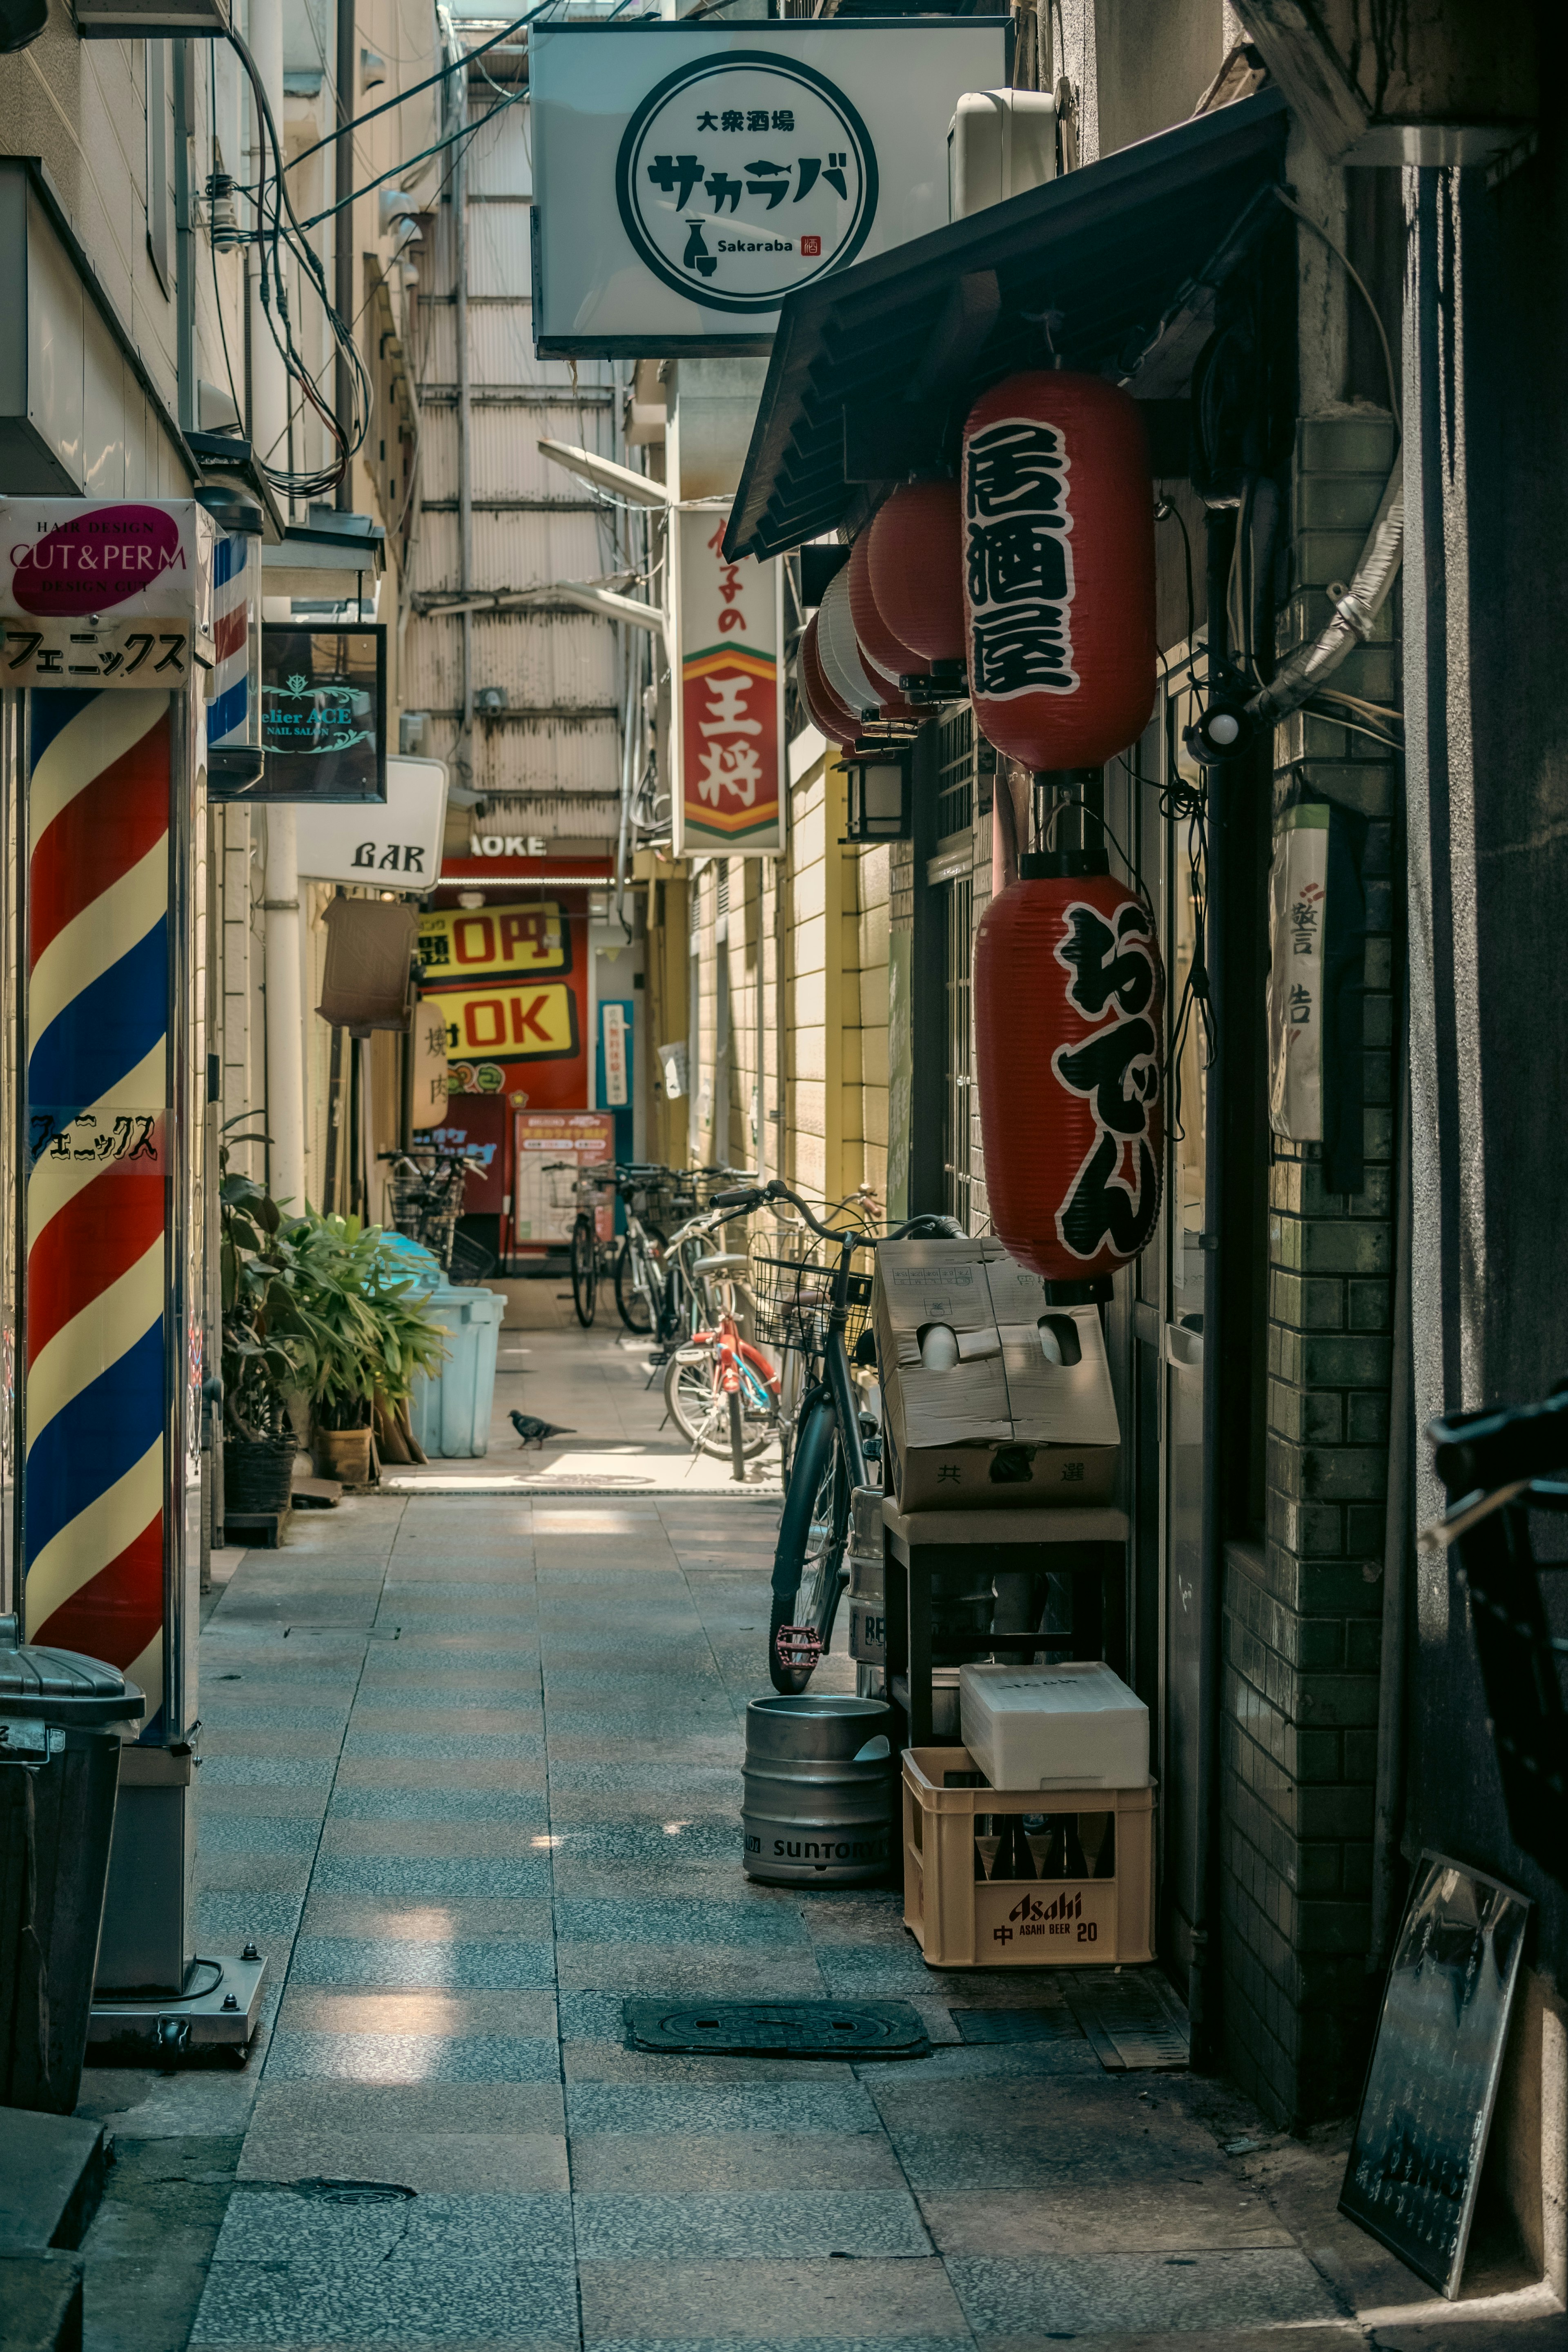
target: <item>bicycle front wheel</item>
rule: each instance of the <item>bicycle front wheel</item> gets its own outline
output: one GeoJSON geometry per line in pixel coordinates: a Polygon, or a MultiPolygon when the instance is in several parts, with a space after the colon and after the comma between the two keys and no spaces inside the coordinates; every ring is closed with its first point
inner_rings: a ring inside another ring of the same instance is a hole
{"type": "MultiPolygon", "coordinates": [[[[632,1238],[629,1234],[624,1238],[615,1264],[615,1292],[617,1310],[626,1328],[641,1337],[650,1335],[655,1328],[658,1303],[655,1294],[657,1276],[647,1248],[639,1247],[634,1260],[632,1238]]],[[[664,1245],[664,1235],[650,1224],[643,1229],[648,1244],[664,1245]]]]}
{"type": "Polygon", "coordinates": [[[593,1327],[596,1313],[598,1281],[597,1240],[594,1218],[585,1213],[578,1215],[574,1226],[571,1247],[571,1278],[574,1310],[580,1325],[585,1328],[593,1327]]]}
{"type": "MultiPolygon", "coordinates": [[[[670,1417],[689,1443],[715,1459],[731,1459],[731,1444],[725,1392],[718,1384],[718,1351],[689,1343],[673,1356],[665,1374],[664,1399],[670,1417]]],[[[743,1452],[749,1459],[763,1452],[774,1431],[775,1422],[771,1398],[759,1376],[744,1364],[742,1368],[743,1452]]]]}
{"type": "Polygon", "coordinates": [[[784,1694],[804,1692],[820,1657],[828,1652],[841,1587],[841,1567],[848,1534],[849,1488],[835,1407],[826,1391],[820,1391],[807,1402],[797,1436],[774,1559],[768,1656],[770,1677],[775,1689],[784,1694]]]}

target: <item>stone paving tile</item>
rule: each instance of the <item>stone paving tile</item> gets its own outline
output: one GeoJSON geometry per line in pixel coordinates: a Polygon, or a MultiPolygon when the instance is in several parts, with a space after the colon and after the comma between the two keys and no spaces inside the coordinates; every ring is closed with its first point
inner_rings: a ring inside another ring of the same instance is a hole
{"type": "Polygon", "coordinates": [[[476,1755],[521,1759],[544,1758],[544,1739],[539,1733],[502,1733],[461,1735],[361,1727],[357,1722],[351,1727],[347,1744],[348,1753],[358,1758],[419,1759],[462,1763],[476,1755]]]}
{"type": "MultiPolygon", "coordinates": [[[[342,1856],[458,1859],[533,1856],[530,1865],[540,1874],[538,1886],[516,1891],[544,1894],[550,1892],[549,1848],[534,1853],[532,1839],[542,1830],[538,1819],[519,1819],[515,1809],[504,1816],[464,1818],[456,1810],[443,1817],[385,1813],[367,1819],[332,1806],[326,1817],[322,1833],[322,1857],[342,1856]]],[[[416,1891],[411,1879],[406,1891],[416,1891]]]]}
{"type": "Polygon", "coordinates": [[[1302,2253],[1294,2248],[1209,2250],[1184,2255],[1147,2252],[1045,2257],[1030,2261],[952,2256],[946,2265],[961,2304],[977,2339],[1039,2333],[1047,2315],[1054,2328],[1077,2334],[1152,2327],[1214,2334],[1222,2327],[1267,2325],[1284,2327],[1340,2317],[1337,2304],[1302,2253]]]}
{"type": "Polygon", "coordinates": [[[553,2083],[559,2079],[559,2061],[553,2035],[547,2042],[489,2034],[436,2036],[408,2033],[341,2033],[275,2031],[268,2058],[268,2081],[335,2081],[365,2084],[503,2082],[553,2083]]]}
{"type": "MultiPolygon", "coordinates": [[[[562,1944],[648,1946],[671,1943],[692,1924],[691,1905],[676,1900],[631,1902],[557,1900],[556,1930],[562,1944]]],[[[800,1910],[794,1901],[777,1905],[746,1896],[736,1904],[726,1906],[721,1933],[716,1933],[713,1941],[733,1948],[753,1943],[805,1945],[807,1939],[800,1910]]]]}
{"type": "Polygon", "coordinates": [[[274,1812],[261,1813],[203,1802],[198,1840],[204,1864],[217,1855],[295,1855],[309,1858],[315,1851],[321,1836],[321,1807],[314,1802],[309,1814],[274,1812]]]}
{"type": "Polygon", "coordinates": [[[549,1943],[485,1942],[416,1942],[405,1938],[365,1940],[301,1935],[294,1951],[293,1975],[306,1984],[397,1988],[426,1986],[456,1990],[544,1988],[554,1980],[553,1952],[549,1943]]]}
{"type": "MultiPolygon", "coordinates": [[[[237,1778],[204,1764],[199,1778],[199,1822],[203,1835],[208,1823],[221,1818],[280,1819],[322,1821],[331,1791],[331,1768],[314,1767],[315,1782],[300,1779],[283,1782],[266,1778],[257,1782],[247,1773],[237,1778]]],[[[215,1759],[221,1766],[228,1759],[215,1759]]]]}
{"type": "Polygon", "coordinates": [[[352,1749],[344,1753],[336,1774],[336,1796],[356,1790],[391,1793],[407,1790],[453,1791],[543,1791],[547,1777],[543,1755],[521,1759],[494,1756],[386,1758],[356,1754],[352,1749]]]}
{"type": "Polygon", "coordinates": [[[552,1885],[548,1855],[489,1854],[442,1859],[427,1854],[405,1856],[386,1853],[364,1854],[323,1852],[316,1862],[314,1884],[325,1892],[352,1893],[422,1901],[447,1896],[524,1897],[547,1895],[552,1885]]]}
{"type": "Polygon", "coordinates": [[[264,2119],[247,2136],[239,2166],[239,2179],[277,2182],[321,2179],[370,2179],[385,2177],[419,2192],[434,2191],[457,2196],[570,2192],[567,2144],[563,2137],[542,2133],[386,2130],[270,2129],[264,2119]]]}
{"type": "Polygon", "coordinates": [[[605,1946],[563,1943],[557,1947],[557,1975],[563,1988],[573,1990],[608,1988],[621,1992],[684,1998],[700,1996],[726,2000],[822,1998],[827,1991],[809,1948],[803,1945],[755,1945],[750,1948],[605,1946]]]}
{"type": "Polygon", "coordinates": [[[723,2340],[722,2319],[732,2320],[732,2336],[764,2342],[812,2334],[864,2340],[920,2336],[963,2341],[967,2334],[962,2311],[939,2259],[838,2262],[821,2261],[673,2262],[607,2261],[584,2263],[580,2268],[584,2342],[598,2345],[605,2338],[668,2337],[682,2333],[711,2342],[723,2340]]]}
{"type": "Polygon", "coordinates": [[[242,1894],[303,1895],[310,1881],[313,1861],[313,1842],[310,1849],[296,1853],[226,1852],[199,1843],[195,1869],[195,1885],[202,1889],[242,1894]]]}
{"type": "Polygon", "coordinates": [[[374,2180],[395,2178],[384,2168],[395,2152],[396,2137],[402,2134],[519,2134],[563,2137],[565,2129],[563,2095],[559,2084],[519,2083],[359,2084],[340,2082],[270,2084],[264,2079],[254,2105],[252,2127],[276,2137],[290,2131],[379,2136],[383,2149],[382,2162],[367,2176],[374,2180]]]}
{"type": "Polygon", "coordinates": [[[1133,2181],[1120,2186],[1113,2200],[1100,2188],[1079,2188],[1069,2180],[1056,2186],[1047,2197],[1034,2191],[965,2192],[921,2198],[921,2212],[938,2251],[945,2255],[1023,2258],[1039,2256],[1118,2254],[1136,2246],[1141,2252],[1193,2251],[1211,2247],[1247,2248],[1290,2246],[1290,2235],[1262,2197],[1245,2194],[1234,2173],[1216,2172],[1196,2179],[1163,2177],[1156,2187],[1133,2181]]]}
{"type": "Polygon", "coordinates": [[[579,2194],[573,2204],[579,2261],[790,2258],[805,2244],[826,2249],[830,2256],[928,2258],[933,2250],[913,2201],[906,2190],[838,2192],[629,2195],[579,2194]]]}
{"type": "Polygon", "coordinates": [[[516,1832],[542,1832],[549,1815],[544,1787],[515,1789],[454,1785],[447,1779],[426,1786],[338,1785],[332,1793],[331,1810],[333,1841],[341,1843],[351,1828],[369,1831],[381,1825],[437,1825],[456,1833],[459,1825],[510,1824],[516,1832]]]}
{"type": "Polygon", "coordinates": [[[851,2079],[839,2083],[714,2084],[677,2087],[569,2083],[565,2088],[572,2138],[598,2133],[780,2132],[875,2134],[879,2128],[876,2109],[862,2087],[851,2079]]]}
{"type": "Polygon", "coordinates": [[[759,2130],[741,2132],[627,2132],[574,2136],[571,2145],[574,2186],[580,2194],[642,2195],[844,2192],[867,2193],[901,2190],[905,2186],[898,2160],[885,2137],[868,2132],[844,2134],[820,2129],[797,2132],[759,2130]]]}
{"type": "Polygon", "coordinates": [[[548,1943],[552,1935],[552,1911],[548,1900],[470,1897],[424,1905],[410,1903],[388,1905],[360,1895],[327,1893],[312,1888],[305,1922],[310,1934],[372,1939],[385,1938],[437,1943],[510,1938],[548,1943]]]}
{"type": "Polygon", "coordinates": [[[289,1986],[279,2020],[285,2031],[461,2036],[474,2032],[556,2042],[556,2005],[552,1994],[544,1990],[453,1994],[440,1992],[367,1993],[289,1986]]]}
{"type": "Polygon", "coordinates": [[[274,1958],[268,1947],[276,1937],[292,1938],[304,1907],[304,1886],[295,1893],[276,1890],[228,1889],[198,1886],[194,1900],[195,1934],[198,1948],[222,1952],[239,1953],[247,1941],[255,1940],[271,1964],[274,1958]]]}

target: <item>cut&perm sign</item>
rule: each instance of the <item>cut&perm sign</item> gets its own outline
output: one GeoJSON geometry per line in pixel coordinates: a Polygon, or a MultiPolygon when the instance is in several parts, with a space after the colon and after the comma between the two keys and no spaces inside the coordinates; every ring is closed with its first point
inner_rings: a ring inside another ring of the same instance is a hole
{"type": "Polygon", "coordinates": [[[675,855],[774,856],[784,846],[783,771],[782,567],[776,561],[729,562],[721,551],[728,517],[719,509],[684,510],[676,520],[674,583],[679,690],[675,699],[675,855]]]}
{"type": "Polygon", "coordinates": [[[535,152],[534,312],[537,350],[545,355],[766,352],[783,300],[824,275],[947,225],[946,134],[959,95],[1008,80],[1008,20],[928,18],[914,40],[896,24],[810,20],[722,26],[689,20],[649,26],[538,26],[531,36],[531,85],[535,152]]]}
{"type": "Polygon", "coordinates": [[[150,501],[15,499],[0,500],[0,685],[16,688],[184,688],[196,667],[209,669],[215,657],[213,607],[214,524],[195,500],[150,501]]]}

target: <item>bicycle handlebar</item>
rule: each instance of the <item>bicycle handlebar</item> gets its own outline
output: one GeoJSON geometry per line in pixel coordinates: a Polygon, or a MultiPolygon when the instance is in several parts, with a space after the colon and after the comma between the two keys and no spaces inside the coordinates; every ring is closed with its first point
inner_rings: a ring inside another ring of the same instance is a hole
{"type": "Polygon", "coordinates": [[[711,1207],[743,1211],[751,1214],[770,1202],[787,1201],[819,1238],[842,1247],[847,1241],[856,1246],[874,1246],[877,1240],[898,1240],[924,1228],[925,1236],[968,1239],[963,1225],[951,1217],[926,1212],[878,1237],[856,1228],[832,1228],[822,1222],[802,1198],[776,1178],[766,1185],[737,1188],[712,1195],[711,1207]]]}

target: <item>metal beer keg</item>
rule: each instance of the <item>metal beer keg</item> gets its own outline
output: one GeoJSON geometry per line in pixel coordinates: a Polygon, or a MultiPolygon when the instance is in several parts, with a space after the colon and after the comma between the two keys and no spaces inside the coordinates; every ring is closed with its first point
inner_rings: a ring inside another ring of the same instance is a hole
{"type": "Polygon", "coordinates": [[[753,1699],[748,1704],[742,1804],[745,1874],[770,1884],[838,1886],[869,1882],[886,1874],[893,1858],[897,1761],[889,1738],[892,1709],[877,1698],[806,1695],[753,1699]]]}

